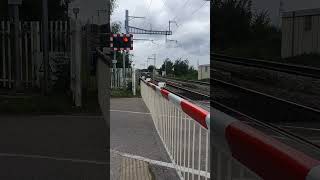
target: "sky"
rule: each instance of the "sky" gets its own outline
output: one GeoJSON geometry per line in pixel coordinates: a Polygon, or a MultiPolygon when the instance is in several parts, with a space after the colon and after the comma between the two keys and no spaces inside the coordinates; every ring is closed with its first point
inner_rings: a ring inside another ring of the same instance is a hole
{"type": "MultiPolygon", "coordinates": [[[[178,40],[178,44],[172,41],[165,43],[165,36],[161,35],[142,35],[134,34],[134,39],[149,39],[154,41],[134,41],[134,49],[130,53],[134,55],[132,58],[136,68],[146,68],[147,65],[154,65],[154,60],[147,62],[148,57],[152,57],[156,53],[156,65],[158,69],[163,63],[164,59],[169,58],[172,60],[179,58],[188,59],[191,65],[197,69],[197,64],[209,64],[210,40],[210,2],[203,0],[121,0],[117,0],[117,7],[114,11],[111,18],[111,22],[120,22],[124,27],[125,14],[125,10],[129,10],[129,16],[142,16],[146,19],[134,19],[129,22],[130,26],[139,27],[139,28],[157,30],[168,30],[169,20],[174,20],[177,22],[178,26],[171,24],[173,35],[167,37],[169,40],[178,40]]],[[[80,10],[79,17],[84,21],[92,20],[92,15],[95,23],[97,22],[97,9],[103,9],[105,1],[101,0],[90,1],[84,0],[75,0],[72,6],[79,6],[80,10]]],[[[121,32],[125,32],[123,28],[121,32]]]]}
{"type": "MultiPolygon", "coordinates": [[[[129,10],[129,16],[143,16],[147,18],[143,19],[134,19],[130,21],[130,26],[138,27],[146,29],[161,30],[168,30],[168,20],[177,20],[178,26],[172,25],[173,35],[168,37],[170,40],[178,40],[178,43],[171,42],[165,43],[165,36],[138,35],[134,35],[134,38],[141,39],[149,39],[155,41],[134,41],[134,50],[132,51],[134,63],[138,68],[142,68],[149,64],[153,64],[153,62],[146,62],[148,57],[155,53],[157,61],[156,64],[158,68],[165,58],[175,59],[180,58],[189,60],[191,65],[197,67],[198,61],[200,65],[209,63],[210,31],[210,11],[209,2],[202,0],[117,0],[117,7],[112,15],[111,22],[119,21],[124,25],[125,13],[125,9],[129,10]]],[[[97,10],[103,10],[107,0],[74,0],[72,5],[80,8],[79,17],[86,22],[89,20],[97,24],[97,10]]],[[[253,11],[268,10],[271,19],[273,24],[279,25],[279,12],[280,0],[253,0],[253,11]]],[[[283,0],[283,10],[288,11],[305,9],[320,8],[320,0],[283,0]]],[[[100,17],[102,22],[104,13],[101,13],[100,17]]]]}
{"type": "Polygon", "coordinates": [[[140,35],[134,34],[134,39],[149,39],[154,41],[134,41],[134,49],[131,53],[134,55],[133,59],[136,67],[143,68],[151,64],[155,64],[152,60],[147,63],[147,58],[156,54],[156,66],[159,67],[163,64],[164,59],[169,58],[173,60],[180,58],[189,60],[191,65],[197,68],[197,64],[209,64],[210,40],[210,4],[208,1],[200,0],[141,0],[137,1],[121,0],[117,0],[118,5],[111,18],[111,22],[119,21],[124,25],[125,14],[125,10],[129,10],[129,16],[135,16],[146,17],[143,19],[134,19],[129,21],[129,25],[145,29],[159,30],[163,31],[168,30],[169,20],[174,20],[177,22],[178,26],[171,24],[172,36],[168,36],[168,39],[179,41],[177,43],[173,41],[165,42],[165,36],[161,35],[140,35]]]}

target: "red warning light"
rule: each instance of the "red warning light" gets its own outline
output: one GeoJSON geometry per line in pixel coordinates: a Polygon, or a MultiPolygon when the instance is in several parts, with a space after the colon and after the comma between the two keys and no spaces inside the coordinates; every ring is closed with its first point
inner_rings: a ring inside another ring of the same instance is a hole
{"type": "Polygon", "coordinates": [[[128,42],[130,40],[126,37],[124,37],[123,40],[124,42],[128,42]]]}

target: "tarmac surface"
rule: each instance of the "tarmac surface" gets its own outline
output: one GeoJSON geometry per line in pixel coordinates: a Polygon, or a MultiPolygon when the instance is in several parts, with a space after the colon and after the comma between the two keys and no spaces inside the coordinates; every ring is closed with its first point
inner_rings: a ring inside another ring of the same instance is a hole
{"type": "MultiPolygon", "coordinates": [[[[111,179],[119,179],[120,175],[123,170],[121,169],[122,165],[123,157],[111,151],[114,151],[140,156],[148,159],[171,163],[170,160],[154,126],[150,113],[141,98],[120,98],[116,99],[111,99],[110,139],[111,155],[111,179]]],[[[154,179],[158,180],[165,179],[163,180],[179,179],[174,169],[157,166],[149,164],[150,171],[145,173],[151,173],[154,179]]]]}
{"type": "Polygon", "coordinates": [[[22,180],[27,179],[40,180],[72,180],[107,179],[107,166],[106,145],[107,141],[106,124],[102,116],[69,115],[43,116],[0,116],[0,179],[17,179],[22,180]]]}

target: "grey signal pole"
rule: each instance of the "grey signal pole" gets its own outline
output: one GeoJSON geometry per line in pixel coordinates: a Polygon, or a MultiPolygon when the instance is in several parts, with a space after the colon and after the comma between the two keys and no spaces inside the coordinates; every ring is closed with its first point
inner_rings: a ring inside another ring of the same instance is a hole
{"type": "Polygon", "coordinates": [[[125,62],[126,52],[124,51],[122,52],[123,58],[123,85],[126,86],[126,75],[125,62]]]}
{"type": "Polygon", "coordinates": [[[48,68],[49,60],[48,43],[48,0],[44,0],[42,1],[43,15],[43,20],[42,18],[43,24],[43,56],[44,74],[44,81],[43,88],[42,90],[43,94],[47,94],[48,86],[48,68]]]}
{"type": "Polygon", "coordinates": [[[153,76],[155,76],[156,66],[156,54],[153,54],[153,58],[148,57],[148,60],[154,60],[154,65],[153,72],[153,76]]]}

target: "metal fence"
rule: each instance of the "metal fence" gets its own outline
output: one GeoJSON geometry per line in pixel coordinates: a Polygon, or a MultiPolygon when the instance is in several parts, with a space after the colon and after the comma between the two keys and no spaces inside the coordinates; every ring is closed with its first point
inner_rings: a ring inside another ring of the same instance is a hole
{"type": "Polygon", "coordinates": [[[210,117],[210,113],[171,93],[165,90],[162,90],[157,86],[148,83],[144,81],[141,81],[141,94],[143,99],[150,111],[157,131],[179,175],[180,179],[199,179],[210,179],[210,165],[209,132],[207,123],[209,122],[210,117]]]}
{"type": "Polygon", "coordinates": [[[126,82],[124,81],[124,77],[123,68],[115,68],[117,69],[112,68],[111,71],[111,88],[114,89],[126,87],[128,84],[128,83],[132,82],[132,69],[130,68],[126,68],[125,72],[126,74],[126,82]]]}
{"type": "MultiPolygon", "coordinates": [[[[19,22],[19,44],[21,68],[21,79],[25,86],[26,87],[34,87],[35,85],[39,85],[40,71],[42,60],[42,37],[41,26],[40,22],[34,21],[28,22],[19,22]]],[[[12,23],[8,21],[2,21],[0,24],[0,87],[7,88],[12,88],[15,80],[15,67],[13,39],[13,35],[14,31],[12,23]]],[[[51,21],[49,24],[49,50],[51,59],[55,59],[56,52],[57,54],[58,52],[60,57],[62,52],[68,56],[69,56],[70,48],[70,34],[69,25],[67,21],[51,21]]]]}

